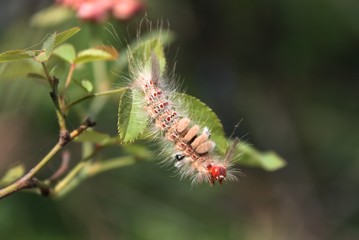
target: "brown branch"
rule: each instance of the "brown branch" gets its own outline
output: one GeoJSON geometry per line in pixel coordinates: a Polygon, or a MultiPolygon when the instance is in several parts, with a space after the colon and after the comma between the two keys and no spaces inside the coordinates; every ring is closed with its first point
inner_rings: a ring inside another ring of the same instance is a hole
{"type": "Polygon", "coordinates": [[[15,182],[4,188],[0,190],[0,199],[1,199],[23,189],[36,188],[40,189],[41,193],[45,193],[49,189],[46,185],[34,178],[35,174],[41,170],[53,157],[56,154],[66,145],[78,136],[84,131],[88,128],[95,126],[95,122],[91,121],[90,119],[86,119],[85,122],[66,136],[61,135],[58,142],[43,159],[26,174],[15,182]]]}

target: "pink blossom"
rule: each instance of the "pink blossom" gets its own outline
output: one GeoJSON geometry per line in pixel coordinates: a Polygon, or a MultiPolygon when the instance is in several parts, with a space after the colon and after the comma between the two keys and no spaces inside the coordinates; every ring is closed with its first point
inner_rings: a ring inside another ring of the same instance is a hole
{"type": "Polygon", "coordinates": [[[121,0],[117,1],[114,2],[116,2],[113,7],[113,14],[115,18],[120,19],[127,19],[129,18],[143,7],[143,4],[137,0],[121,0]]]}
{"type": "Polygon", "coordinates": [[[78,18],[85,20],[89,20],[102,21],[106,18],[107,8],[106,6],[98,3],[99,2],[93,3],[86,2],[82,4],[77,8],[77,14],[78,18]]]}
{"type": "Polygon", "coordinates": [[[106,19],[107,13],[112,11],[113,16],[118,19],[124,20],[129,18],[133,15],[139,10],[143,8],[143,3],[138,0],[57,0],[57,4],[68,7],[76,11],[79,18],[83,20],[90,20],[98,22],[106,19]]]}

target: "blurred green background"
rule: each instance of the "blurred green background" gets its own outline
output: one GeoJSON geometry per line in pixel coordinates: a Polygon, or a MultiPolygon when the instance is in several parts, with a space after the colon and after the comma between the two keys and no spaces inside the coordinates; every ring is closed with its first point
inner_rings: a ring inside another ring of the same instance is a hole
{"type": "MultiPolygon", "coordinates": [[[[169,62],[174,65],[186,92],[199,98],[214,110],[222,121],[228,136],[232,133],[235,124],[241,120],[237,135],[262,150],[274,150],[288,162],[286,168],[270,173],[259,169],[241,168],[245,175],[238,183],[228,183],[221,187],[204,186],[191,188],[189,181],[181,181],[169,170],[152,161],[140,163],[99,175],[85,182],[64,198],[56,201],[30,194],[19,193],[0,201],[0,239],[240,239],[252,240],[271,239],[275,240],[298,239],[359,239],[359,2],[351,0],[279,0],[188,1],[148,0],[145,8],[148,18],[153,20],[162,19],[176,35],[175,42],[168,47],[167,54],[169,62]]],[[[22,79],[11,80],[3,79],[0,83],[0,174],[15,163],[25,163],[29,168],[47,152],[56,141],[58,128],[46,86],[22,79]]],[[[32,46],[53,30],[30,27],[30,19],[33,14],[50,5],[52,1],[16,1],[2,1],[0,23],[1,51],[32,46]]],[[[113,100],[102,113],[97,127],[111,134],[116,134],[117,103],[113,100]]],[[[128,21],[112,22],[125,42],[135,38],[134,34],[143,15],[143,11],[128,21]]],[[[54,172],[57,164],[54,160],[46,169],[54,172]]],[[[73,21],[59,29],[84,24],[73,21]]],[[[85,39],[78,39],[77,44],[89,46],[85,39]]],[[[74,144],[69,149],[79,152],[78,145],[74,144]]],[[[112,39],[101,39],[105,44],[112,39]]]]}

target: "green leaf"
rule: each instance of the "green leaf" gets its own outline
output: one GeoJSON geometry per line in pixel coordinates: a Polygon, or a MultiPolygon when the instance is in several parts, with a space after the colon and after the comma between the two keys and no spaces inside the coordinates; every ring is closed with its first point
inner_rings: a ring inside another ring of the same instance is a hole
{"type": "Polygon", "coordinates": [[[66,30],[57,34],[56,33],[56,37],[54,45],[55,47],[59,45],[65,41],[70,38],[82,29],[78,28],[80,27],[73,27],[73,28],[66,30]]]}
{"type": "Polygon", "coordinates": [[[32,26],[45,28],[46,27],[52,27],[60,24],[61,23],[65,22],[71,18],[74,15],[72,10],[68,8],[59,6],[57,5],[53,5],[36,13],[31,19],[31,24],[32,26]]]}
{"type": "Polygon", "coordinates": [[[89,93],[92,92],[93,88],[93,84],[88,80],[82,80],[81,83],[82,87],[89,93]]]}
{"type": "Polygon", "coordinates": [[[174,93],[174,102],[177,102],[181,110],[182,109],[186,109],[189,117],[193,123],[197,124],[202,127],[208,127],[211,132],[211,138],[216,144],[216,148],[219,153],[223,154],[227,149],[227,142],[223,128],[223,126],[221,122],[217,116],[207,105],[196,98],[191,96],[184,93],[174,93]]]}
{"type": "Polygon", "coordinates": [[[82,51],[78,53],[77,57],[74,59],[74,63],[78,64],[81,63],[89,62],[99,60],[114,60],[117,58],[114,58],[112,54],[102,49],[98,48],[91,48],[82,51]]]}
{"type": "Polygon", "coordinates": [[[144,66],[145,69],[151,69],[151,56],[152,52],[155,54],[159,62],[160,67],[160,71],[162,74],[165,70],[166,66],[166,61],[164,51],[164,47],[162,41],[159,39],[150,39],[139,44],[131,53],[130,61],[130,65],[132,68],[136,68],[138,66],[144,66]]]}
{"type": "Polygon", "coordinates": [[[9,169],[5,174],[0,180],[0,185],[6,185],[11,183],[23,176],[25,173],[25,168],[23,164],[19,164],[9,169]]]}
{"type": "Polygon", "coordinates": [[[285,160],[283,159],[275,153],[270,151],[271,152],[260,152],[249,145],[245,143],[240,143],[237,148],[236,154],[239,156],[238,161],[237,161],[240,165],[254,167],[259,167],[264,169],[265,170],[270,171],[274,171],[279,169],[285,166],[286,164],[285,160]]]}
{"type": "Polygon", "coordinates": [[[76,53],[74,48],[73,45],[69,44],[66,43],[66,44],[61,45],[56,48],[53,53],[54,54],[58,56],[62,59],[71,64],[72,64],[76,56],[76,53]]]}
{"type": "Polygon", "coordinates": [[[0,67],[0,76],[1,76],[0,80],[11,79],[13,80],[18,78],[25,79],[29,72],[36,73],[43,73],[43,70],[39,64],[31,59],[24,59],[24,60],[5,63],[1,64],[0,67]]]}
{"type": "Polygon", "coordinates": [[[23,50],[20,49],[16,50],[12,50],[0,53],[0,62],[5,62],[9,61],[26,59],[31,58],[37,55],[40,51],[38,50],[28,51],[30,50],[23,50]]]}
{"type": "MultiPolygon", "coordinates": [[[[78,86],[86,93],[88,94],[89,93],[87,89],[82,85],[82,80],[81,82],[75,79],[73,79],[73,82],[78,86]]],[[[84,80],[87,81],[89,80],[84,80]]]]}
{"type": "Polygon", "coordinates": [[[173,32],[169,30],[163,31],[163,29],[158,30],[150,31],[148,33],[143,35],[139,40],[139,42],[141,42],[153,39],[158,39],[165,45],[172,43],[174,40],[175,39],[174,32],[173,32]]]}
{"type": "MultiPolygon", "coordinates": [[[[198,124],[203,127],[206,126],[210,129],[211,133],[211,138],[216,144],[216,150],[221,154],[225,154],[229,147],[227,139],[226,139],[222,124],[215,113],[211,109],[198,99],[183,93],[175,93],[174,98],[174,102],[179,103],[181,109],[187,109],[188,115],[192,122],[198,124]]],[[[237,162],[241,165],[245,166],[258,167],[262,168],[268,171],[272,171],[277,170],[285,166],[286,162],[279,156],[273,152],[261,152],[247,144],[240,142],[237,147],[235,155],[238,155],[239,157],[237,162]]]]}
{"type": "Polygon", "coordinates": [[[124,69],[127,66],[129,58],[128,56],[130,52],[139,47],[143,42],[150,41],[156,39],[160,39],[160,40],[164,46],[169,45],[174,39],[175,38],[173,32],[169,31],[155,30],[156,31],[151,31],[147,33],[142,35],[135,41],[131,42],[130,46],[126,49],[123,50],[119,56],[119,57],[114,65],[112,69],[114,71],[120,71],[124,69]]]}
{"type": "Polygon", "coordinates": [[[118,58],[119,54],[117,50],[112,46],[102,45],[98,46],[95,48],[98,49],[102,50],[106,52],[112,56],[112,60],[116,60],[118,58]]]}
{"type": "Polygon", "coordinates": [[[79,31],[80,31],[80,28],[76,27],[70,29],[57,34],[55,33],[51,34],[44,42],[41,50],[24,50],[22,49],[6,51],[7,52],[0,53],[0,62],[5,62],[15,60],[19,60],[26,59],[34,57],[36,61],[40,62],[44,62],[47,61],[50,56],[51,55],[54,48],[66,40],[71,37],[79,31]]]}
{"type": "Polygon", "coordinates": [[[140,136],[144,131],[149,123],[147,115],[143,108],[142,100],[143,98],[142,94],[139,90],[126,89],[120,98],[119,104],[118,119],[118,131],[120,139],[125,142],[132,142],[140,136]]]}
{"type": "Polygon", "coordinates": [[[52,53],[54,46],[56,35],[56,33],[52,33],[44,42],[42,48],[42,52],[35,57],[35,60],[39,62],[45,62],[48,60],[52,53]]]}

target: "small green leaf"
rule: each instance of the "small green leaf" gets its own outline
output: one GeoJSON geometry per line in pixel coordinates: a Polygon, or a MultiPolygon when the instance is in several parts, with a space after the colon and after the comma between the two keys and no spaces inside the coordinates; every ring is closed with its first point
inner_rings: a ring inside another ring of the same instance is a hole
{"type": "Polygon", "coordinates": [[[73,79],[73,82],[83,90],[84,90],[84,92],[88,94],[89,93],[86,88],[82,85],[82,80],[81,82],[75,79],[73,79]]]}
{"type": "Polygon", "coordinates": [[[35,60],[38,62],[45,62],[48,60],[52,53],[54,46],[56,35],[56,33],[52,33],[44,42],[42,48],[42,52],[35,57],[35,60]]]}
{"type": "Polygon", "coordinates": [[[73,45],[69,44],[64,44],[62,45],[61,45],[56,48],[55,49],[53,53],[54,54],[58,56],[62,59],[71,64],[74,60],[76,56],[76,53],[74,48],[73,45]]]}
{"type": "Polygon", "coordinates": [[[56,33],[56,37],[54,45],[55,47],[59,45],[65,41],[70,38],[82,29],[78,28],[80,27],[73,27],[73,28],[66,30],[57,34],[56,33]]]}
{"type": "Polygon", "coordinates": [[[191,96],[184,93],[174,93],[174,102],[177,102],[180,106],[181,109],[187,109],[188,115],[192,122],[199,125],[203,127],[208,127],[211,132],[211,138],[216,144],[216,148],[218,152],[223,154],[227,149],[227,142],[223,128],[221,122],[217,116],[207,105],[196,98],[191,96]]]}
{"type": "Polygon", "coordinates": [[[126,49],[123,50],[119,56],[119,57],[116,62],[113,66],[112,70],[115,71],[120,71],[124,69],[128,64],[129,59],[128,54],[129,56],[129,52],[133,51],[137,48],[144,42],[156,39],[160,39],[160,40],[164,46],[168,45],[172,42],[174,41],[174,33],[170,31],[156,30],[145,33],[145,34],[141,35],[136,41],[131,42],[130,46],[126,49]]]}
{"type": "Polygon", "coordinates": [[[0,185],[4,185],[9,184],[13,182],[21,177],[25,174],[25,168],[23,164],[19,164],[9,169],[5,174],[0,180],[0,185]]]}
{"type": "Polygon", "coordinates": [[[47,8],[40,11],[34,15],[31,19],[31,24],[32,26],[45,28],[46,27],[52,27],[64,22],[68,20],[74,15],[72,11],[68,8],[59,6],[58,5],[54,5],[52,6],[47,8]]]}
{"type": "Polygon", "coordinates": [[[237,148],[237,150],[236,154],[239,156],[238,161],[239,164],[244,166],[257,167],[263,168],[265,170],[270,171],[274,171],[279,169],[285,166],[286,164],[285,160],[283,159],[275,153],[273,152],[260,152],[249,145],[244,143],[240,143],[237,148]]]}
{"type": "Polygon", "coordinates": [[[149,69],[151,68],[151,56],[152,52],[155,54],[159,62],[160,67],[160,71],[162,74],[165,70],[166,66],[166,61],[164,51],[164,47],[162,41],[159,39],[150,39],[139,44],[131,53],[130,61],[130,65],[133,69],[137,66],[144,66],[144,68],[149,69]]]}
{"type": "Polygon", "coordinates": [[[118,58],[119,54],[118,52],[113,46],[101,45],[102,46],[97,46],[96,49],[99,49],[104,51],[111,55],[113,60],[116,60],[118,58]]]}
{"type": "Polygon", "coordinates": [[[0,62],[5,62],[9,61],[26,59],[31,58],[37,55],[40,51],[38,50],[31,51],[18,49],[19,50],[12,50],[0,53],[0,62]]]}
{"type": "Polygon", "coordinates": [[[82,51],[78,53],[77,57],[74,59],[74,63],[78,64],[81,63],[89,62],[99,60],[116,60],[114,59],[112,54],[102,49],[96,48],[91,48],[82,51]]]}
{"type": "Polygon", "coordinates": [[[92,92],[93,88],[93,84],[88,80],[82,80],[81,83],[82,87],[89,93],[92,92]]]}
{"type": "Polygon", "coordinates": [[[20,60],[34,57],[37,62],[44,62],[48,60],[48,59],[51,55],[54,48],[66,40],[71,37],[79,31],[80,31],[80,28],[76,27],[70,29],[57,34],[55,33],[51,34],[44,42],[41,50],[24,50],[22,49],[6,51],[7,52],[0,53],[0,62],[5,62],[15,60],[20,60]]]}
{"type": "Polygon", "coordinates": [[[142,101],[143,97],[138,90],[126,89],[120,98],[119,104],[118,119],[118,130],[120,139],[125,142],[132,142],[136,139],[143,133],[147,126],[149,122],[148,117],[145,111],[144,112],[142,101]]]}
{"type": "Polygon", "coordinates": [[[22,59],[24,60],[11,62],[1,64],[0,67],[0,82],[1,80],[10,79],[15,79],[20,78],[25,80],[27,75],[29,72],[34,73],[43,73],[43,70],[39,64],[31,59],[22,59]]]}

